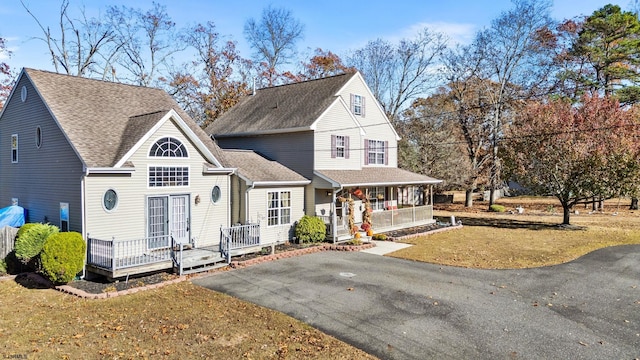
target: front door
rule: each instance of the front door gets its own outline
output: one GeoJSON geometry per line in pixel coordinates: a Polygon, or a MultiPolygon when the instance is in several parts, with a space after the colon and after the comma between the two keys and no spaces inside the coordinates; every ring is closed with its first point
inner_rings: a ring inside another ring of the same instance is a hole
{"type": "Polygon", "coordinates": [[[148,236],[152,239],[150,245],[152,247],[169,246],[169,235],[173,236],[176,242],[185,244],[189,242],[189,195],[168,195],[166,196],[154,196],[148,198],[148,236]]]}

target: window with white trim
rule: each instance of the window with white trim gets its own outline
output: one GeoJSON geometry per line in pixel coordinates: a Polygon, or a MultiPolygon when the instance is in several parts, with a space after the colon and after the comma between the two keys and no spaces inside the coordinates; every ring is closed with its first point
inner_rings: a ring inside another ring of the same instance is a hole
{"type": "Polygon", "coordinates": [[[149,153],[149,157],[188,157],[187,149],[181,141],[177,139],[170,137],[165,137],[160,139],[153,144],[149,153]]]}
{"type": "Polygon", "coordinates": [[[354,95],[354,103],[353,105],[354,115],[362,115],[362,96],[358,95],[354,95]]]}
{"type": "Polygon", "coordinates": [[[382,165],[386,164],[385,157],[386,152],[385,145],[385,141],[373,140],[368,140],[368,155],[367,153],[368,164],[378,164],[382,165]]]}
{"type": "Polygon", "coordinates": [[[14,163],[18,163],[18,134],[12,134],[11,137],[11,162],[14,163]]]}
{"type": "Polygon", "coordinates": [[[290,191],[274,191],[272,192],[268,192],[268,226],[291,224],[291,195],[290,191]]]}
{"type": "Polygon", "coordinates": [[[373,187],[368,189],[369,193],[369,199],[372,210],[384,210],[385,198],[385,187],[373,187]]]}
{"type": "Polygon", "coordinates": [[[150,166],[148,176],[148,187],[164,187],[179,186],[184,187],[189,186],[189,167],[171,166],[150,166]]]}
{"type": "Polygon", "coordinates": [[[336,136],[336,150],[335,148],[337,158],[345,158],[345,136],[336,136]]]}

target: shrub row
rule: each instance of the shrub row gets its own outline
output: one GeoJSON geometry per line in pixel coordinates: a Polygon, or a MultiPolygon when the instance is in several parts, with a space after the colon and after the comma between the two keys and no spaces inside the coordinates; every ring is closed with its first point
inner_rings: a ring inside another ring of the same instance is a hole
{"type": "MultiPolygon", "coordinates": [[[[58,227],[49,224],[29,223],[22,226],[17,233],[15,243],[15,250],[7,258],[13,257],[30,270],[39,272],[56,284],[62,284],[70,282],[83,269],[86,246],[81,234],[74,232],[59,232],[58,227]]],[[[10,260],[3,264],[6,271],[9,266],[10,260]]]]}

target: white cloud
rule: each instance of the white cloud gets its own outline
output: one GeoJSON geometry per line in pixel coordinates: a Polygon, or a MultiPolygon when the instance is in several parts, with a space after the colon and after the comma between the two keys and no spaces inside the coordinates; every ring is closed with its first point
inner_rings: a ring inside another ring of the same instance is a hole
{"type": "Polygon", "coordinates": [[[391,36],[387,36],[385,39],[395,43],[403,39],[408,39],[415,38],[419,32],[426,28],[433,32],[439,32],[445,34],[448,40],[449,45],[462,44],[467,44],[471,43],[477,30],[475,25],[466,23],[435,22],[431,23],[425,22],[421,22],[412,25],[391,36]]]}

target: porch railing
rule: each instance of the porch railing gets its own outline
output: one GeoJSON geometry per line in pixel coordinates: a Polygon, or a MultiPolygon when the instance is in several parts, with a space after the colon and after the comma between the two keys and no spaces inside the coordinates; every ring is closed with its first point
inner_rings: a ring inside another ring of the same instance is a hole
{"type": "Polygon", "coordinates": [[[157,237],[137,239],[133,240],[121,240],[119,239],[105,240],[88,237],[87,242],[87,264],[113,271],[126,268],[144,265],[171,260],[172,258],[171,239],[170,235],[157,237]]]}
{"type": "Polygon", "coordinates": [[[371,218],[373,226],[376,230],[401,226],[427,223],[433,219],[433,207],[430,205],[426,205],[422,206],[419,206],[375,212],[371,213],[371,218]]]}
{"type": "Polygon", "coordinates": [[[221,227],[221,233],[220,250],[222,254],[230,262],[231,250],[235,250],[260,245],[260,228],[259,224],[248,224],[246,225],[240,225],[229,227],[221,227]]]}

